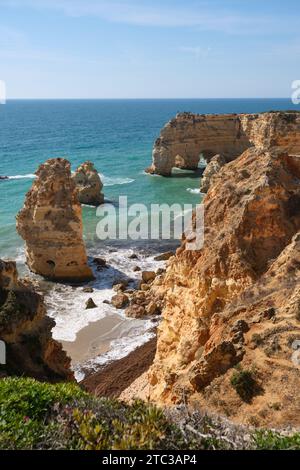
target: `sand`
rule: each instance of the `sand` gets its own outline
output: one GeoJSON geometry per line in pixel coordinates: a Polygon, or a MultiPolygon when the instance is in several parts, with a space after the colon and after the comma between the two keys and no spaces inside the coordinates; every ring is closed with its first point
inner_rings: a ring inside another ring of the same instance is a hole
{"type": "Polygon", "coordinates": [[[77,333],[76,340],[72,342],[65,341],[61,341],[64,349],[72,359],[72,365],[75,365],[105,353],[110,350],[110,344],[113,339],[120,338],[127,335],[128,331],[127,328],[124,328],[126,321],[116,314],[117,315],[110,315],[88,325],[77,333]]]}
{"type": "Polygon", "coordinates": [[[132,387],[134,382],[136,386],[137,396],[146,398],[147,393],[146,388],[147,382],[144,374],[149,368],[153,361],[156,349],[156,337],[137,348],[127,356],[121,359],[104,366],[102,370],[90,375],[81,382],[85,389],[97,396],[118,397],[131,385],[131,393],[126,396],[125,391],[122,399],[126,400],[131,398],[134,394],[132,387]]]}

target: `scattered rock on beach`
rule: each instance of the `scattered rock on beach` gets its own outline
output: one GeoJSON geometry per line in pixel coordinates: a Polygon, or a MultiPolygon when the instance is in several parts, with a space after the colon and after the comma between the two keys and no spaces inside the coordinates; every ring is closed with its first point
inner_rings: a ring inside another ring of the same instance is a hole
{"type": "Polygon", "coordinates": [[[169,260],[173,255],[174,257],[174,253],[170,251],[168,252],[166,252],[156,256],[154,258],[155,261],[165,261],[169,260]]]}
{"type": "Polygon", "coordinates": [[[141,305],[135,304],[133,304],[129,306],[125,311],[126,316],[134,318],[140,318],[144,316],[145,314],[145,308],[141,305]]]}
{"type": "Polygon", "coordinates": [[[106,267],[107,265],[106,260],[104,258],[96,257],[93,259],[93,263],[96,264],[97,267],[106,267]]]}
{"type": "Polygon", "coordinates": [[[89,298],[86,302],[86,309],[90,309],[97,308],[97,305],[95,303],[92,298],[89,298]]]}
{"type": "Polygon", "coordinates": [[[156,273],[153,271],[143,271],[142,274],[142,280],[146,283],[150,282],[154,280],[156,276],[156,273]]]}
{"type": "Polygon", "coordinates": [[[86,293],[90,293],[94,292],[94,289],[91,287],[85,287],[81,290],[86,293]]]}
{"type": "Polygon", "coordinates": [[[138,259],[138,258],[137,254],[133,253],[129,255],[128,258],[131,259],[138,259]]]}
{"type": "Polygon", "coordinates": [[[167,271],[163,268],[158,268],[156,272],[157,277],[158,276],[165,273],[167,271]]]}
{"type": "MultiPolygon", "coordinates": [[[[115,279],[115,281],[113,283],[113,288],[115,288],[117,286],[122,286],[122,290],[123,289],[125,290],[129,283],[129,280],[125,279],[122,279],[118,278],[120,279],[115,279]]],[[[120,287],[117,288],[120,289],[120,287]]]]}
{"type": "Polygon", "coordinates": [[[116,284],[113,286],[113,290],[118,292],[123,291],[126,289],[126,286],[122,283],[118,284],[116,284]]]}
{"type": "Polygon", "coordinates": [[[122,293],[120,293],[115,295],[114,295],[111,300],[111,303],[115,308],[120,309],[124,308],[129,303],[129,299],[127,295],[122,293]]]}
{"type": "Polygon", "coordinates": [[[141,269],[139,266],[135,266],[133,269],[134,272],[138,272],[142,270],[141,269]]]}

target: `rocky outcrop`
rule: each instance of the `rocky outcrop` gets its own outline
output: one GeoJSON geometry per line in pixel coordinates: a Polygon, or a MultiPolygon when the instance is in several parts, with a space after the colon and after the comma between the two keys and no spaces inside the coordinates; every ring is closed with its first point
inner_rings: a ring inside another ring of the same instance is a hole
{"type": "Polygon", "coordinates": [[[76,185],[78,192],[78,199],[81,204],[85,204],[97,206],[104,202],[104,196],[102,193],[103,184],[102,183],[99,174],[95,168],[93,162],[87,161],[80,165],[76,170],[72,177],[76,185]]]}
{"type": "Polygon", "coordinates": [[[25,241],[27,263],[30,270],[49,279],[69,281],[85,281],[93,278],[92,272],[87,263],[87,257],[83,240],[81,207],[77,197],[75,184],[71,177],[70,164],[66,159],[56,158],[47,161],[39,167],[36,173],[37,177],[33,183],[32,187],[26,196],[24,206],[17,216],[17,231],[25,241]]]}
{"type": "Polygon", "coordinates": [[[215,176],[226,163],[226,160],[220,155],[215,155],[210,161],[207,165],[204,171],[202,176],[201,181],[200,191],[203,193],[207,193],[208,190],[212,181],[214,174],[215,176]]]}
{"type": "Polygon", "coordinates": [[[257,114],[235,114],[203,115],[187,113],[181,113],[165,125],[154,145],[152,157],[152,164],[146,171],[153,174],[169,176],[174,167],[193,170],[197,169],[201,153],[208,163],[213,156],[219,154],[223,156],[227,162],[233,160],[250,147],[254,146],[259,149],[265,149],[277,147],[289,153],[296,154],[300,153],[300,113],[292,112],[273,112],[257,114]]]}
{"type": "Polygon", "coordinates": [[[19,280],[15,262],[0,260],[0,340],[5,341],[6,355],[6,364],[1,366],[1,375],[30,376],[41,380],[56,381],[73,379],[73,374],[70,368],[70,360],[62,349],[61,345],[51,337],[51,331],[55,324],[54,320],[46,316],[46,311],[42,296],[35,292],[32,286],[27,282],[19,280]]]}
{"type": "Polygon", "coordinates": [[[236,160],[223,166],[215,176],[204,200],[205,216],[205,233],[203,249],[196,251],[188,251],[185,239],[170,264],[164,279],[166,305],[163,311],[163,319],[158,328],[158,343],[154,363],[149,372],[151,400],[162,403],[188,402],[194,406],[225,414],[232,419],[255,425],[300,425],[300,361],[298,351],[300,336],[300,158],[277,149],[249,148],[236,160]],[[246,399],[236,385],[239,379],[252,395],[246,399]]]}

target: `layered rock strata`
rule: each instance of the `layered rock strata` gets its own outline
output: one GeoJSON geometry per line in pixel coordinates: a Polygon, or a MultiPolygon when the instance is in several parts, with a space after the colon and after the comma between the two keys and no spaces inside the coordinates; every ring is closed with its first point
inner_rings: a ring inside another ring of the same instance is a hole
{"type": "Polygon", "coordinates": [[[102,192],[103,185],[100,178],[99,174],[95,168],[93,162],[87,161],[80,165],[77,169],[72,177],[76,185],[78,193],[78,198],[80,203],[83,204],[98,206],[104,202],[104,196],[102,192]]]}
{"type": "Polygon", "coordinates": [[[163,319],[158,329],[158,343],[154,363],[149,372],[151,400],[162,403],[173,403],[187,402],[201,408],[224,414],[236,420],[255,425],[300,425],[300,350],[300,267],[300,158],[277,149],[249,148],[236,160],[223,166],[215,176],[204,200],[205,214],[205,235],[203,248],[198,251],[187,250],[185,239],[170,264],[163,282],[166,292],[163,319]],[[239,379],[251,396],[245,397],[236,384],[239,379]]]}
{"type": "Polygon", "coordinates": [[[35,292],[32,286],[27,282],[19,280],[15,262],[0,260],[0,340],[4,342],[6,351],[6,359],[5,364],[1,365],[0,372],[1,376],[9,375],[28,376],[43,380],[53,381],[70,380],[74,378],[70,366],[70,360],[62,349],[61,345],[51,337],[51,331],[55,324],[54,320],[46,316],[46,311],[42,296],[35,292]]]}
{"type": "Polygon", "coordinates": [[[75,184],[71,176],[70,164],[67,160],[60,158],[48,160],[38,168],[35,181],[26,196],[24,205],[17,216],[17,230],[25,242],[27,263],[30,270],[47,278],[56,280],[82,282],[93,278],[92,272],[87,263],[87,257],[83,239],[83,234],[81,206],[78,200],[75,184]]]}
{"type": "Polygon", "coordinates": [[[208,163],[214,155],[221,154],[227,162],[235,159],[244,151],[252,146],[259,149],[277,147],[289,153],[294,154],[300,153],[300,113],[292,112],[273,112],[257,114],[235,114],[203,115],[187,113],[180,113],[163,127],[159,136],[154,145],[152,157],[152,164],[146,171],[150,173],[166,176],[170,175],[174,167],[193,170],[197,169],[201,153],[208,163]]]}

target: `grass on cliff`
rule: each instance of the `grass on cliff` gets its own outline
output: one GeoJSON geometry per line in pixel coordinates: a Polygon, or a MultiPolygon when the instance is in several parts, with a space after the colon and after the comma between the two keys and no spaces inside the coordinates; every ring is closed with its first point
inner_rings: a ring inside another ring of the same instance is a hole
{"type": "MultiPolygon", "coordinates": [[[[166,449],[170,450],[187,449],[225,449],[236,448],[236,438],[231,441],[224,436],[224,430],[205,418],[201,420],[189,419],[187,423],[179,423],[166,416],[162,410],[139,401],[129,405],[110,399],[96,398],[83,391],[78,385],[70,383],[54,384],[43,383],[27,378],[5,378],[0,381],[0,449],[67,449],[90,450],[114,449],[118,450],[141,449],[166,449]]],[[[246,448],[267,449],[300,449],[300,434],[285,436],[268,431],[261,431],[250,436],[246,448]]],[[[242,435],[241,443],[245,441],[242,435]]]]}

